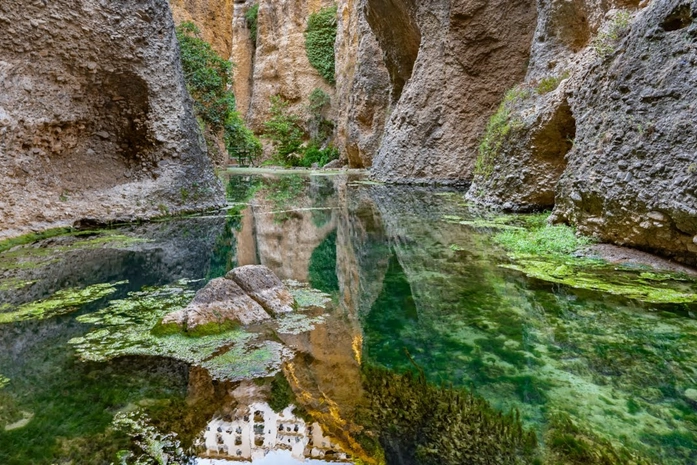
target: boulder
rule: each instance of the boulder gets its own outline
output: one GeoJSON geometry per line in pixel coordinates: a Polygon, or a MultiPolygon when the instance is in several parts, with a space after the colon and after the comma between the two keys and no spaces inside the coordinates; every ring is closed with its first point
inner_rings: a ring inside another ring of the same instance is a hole
{"type": "Polygon", "coordinates": [[[214,323],[220,324],[239,323],[243,325],[248,325],[261,322],[270,319],[269,314],[256,302],[251,298],[232,280],[223,278],[218,278],[211,281],[203,288],[199,290],[192,302],[184,309],[169,314],[163,319],[162,324],[175,324],[184,326],[189,332],[199,326],[214,323]]]}
{"type": "Polygon", "coordinates": [[[293,310],[294,298],[286,288],[279,278],[267,267],[258,265],[249,265],[234,269],[226,275],[226,279],[234,281],[242,289],[253,299],[267,311],[274,315],[290,312],[293,310]]]}

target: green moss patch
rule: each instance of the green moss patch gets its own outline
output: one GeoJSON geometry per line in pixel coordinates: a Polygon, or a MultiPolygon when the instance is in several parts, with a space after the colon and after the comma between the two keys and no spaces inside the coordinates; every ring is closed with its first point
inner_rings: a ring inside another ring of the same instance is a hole
{"type": "Polygon", "coordinates": [[[282,360],[286,353],[281,344],[267,341],[255,342],[258,335],[245,332],[238,327],[207,328],[194,334],[183,332],[173,325],[161,325],[160,321],[166,314],[183,308],[194,298],[195,292],[188,288],[188,282],[184,280],[172,285],[146,288],[137,292],[131,292],[126,299],[113,301],[104,309],[94,313],[78,317],[78,321],[96,325],[96,329],[84,336],[70,340],[80,358],[86,361],[106,361],[114,358],[132,355],[168,357],[206,368],[215,379],[233,381],[272,375],[278,371],[282,360]]]}
{"type": "Polygon", "coordinates": [[[337,6],[330,6],[310,15],[305,33],[305,45],[308,58],[311,64],[328,83],[335,84],[335,57],[334,48],[337,32],[337,6]]]}
{"type": "Polygon", "coordinates": [[[259,343],[245,344],[237,344],[223,354],[210,359],[199,365],[206,369],[214,379],[228,381],[237,381],[272,376],[280,371],[282,362],[292,353],[277,341],[264,341],[259,343]]]}
{"type": "Polygon", "coordinates": [[[311,317],[302,313],[293,312],[285,315],[279,318],[277,332],[281,334],[293,334],[295,335],[314,330],[315,329],[315,325],[324,323],[324,316],[311,317]]]}
{"type": "Polygon", "coordinates": [[[100,284],[89,286],[83,289],[69,289],[57,291],[54,295],[47,299],[22,305],[13,310],[3,310],[0,314],[0,324],[4,324],[33,319],[40,320],[72,312],[81,306],[98,300],[116,292],[118,286],[128,283],[125,281],[120,282],[100,284]]]}
{"type": "Polygon", "coordinates": [[[10,383],[10,379],[0,374],[0,389],[2,389],[10,383]]]}
{"type": "Polygon", "coordinates": [[[530,277],[579,289],[586,289],[616,295],[649,303],[661,304],[697,302],[697,280],[691,279],[684,275],[646,271],[641,269],[619,268],[600,260],[584,258],[573,256],[579,251],[593,243],[592,239],[577,235],[572,227],[561,225],[546,225],[547,214],[524,215],[524,227],[504,230],[494,235],[494,241],[506,250],[512,263],[500,265],[504,268],[520,271],[530,277]]]}

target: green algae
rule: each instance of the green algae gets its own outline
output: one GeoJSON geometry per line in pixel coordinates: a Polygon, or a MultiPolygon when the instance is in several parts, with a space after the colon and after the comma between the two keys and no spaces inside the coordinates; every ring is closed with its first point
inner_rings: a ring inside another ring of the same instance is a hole
{"type": "Polygon", "coordinates": [[[0,279],[0,292],[13,291],[20,290],[36,282],[35,280],[24,280],[17,278],[8,278],[6,279],[0,279]]]}
{"type": "Polygon", "coordinates": [[[29,244],[45,239],[68,234],[72,231],[72,228],[54,228],[38,233],[31,233],[16,237],[0,241],[0,253],[4,252],[18,246],[29,244]]]}
{"type": "Polygon", "coordinates": [[[316,317],[311,317],[302,313],[293,312],[295,313],[289,313],[278,318],[277,323],[278,323],[277,332],[281,334],[291,334],[295,335],[314,330],[317,324],[323,324],[325,321],[325,317],[321,315],[316,317]]]}
{"type": "Polygon", "coordinates": [[[123,433],[130,437],[133,444],[138,451],[138,454],[130,450],[122,450],[117,453],[117,458],[121,465],[143,465],[148,464],[159,465],[191,463],[191,458],[185,452],[180,441],[175,433],[164,433],[152,425],[151,419],[141,410],[130,412],[120,412],[115,415],[112,423],[115,430],[123,433]]]}
{"type": "Polygon", "coordinates": [[[290,355],[290,351],[281,344],[274,341],[263,341],[263,342],[247,344],[237,344],[226,352],[201,363],[200,366],[208,371],[213,379],[224,381],[239,381],[247,379],[263,378],[272,376],[279,372],[283,361],[290,355]]]}
{"type": "Polygon", "coordinates": [[[10,379],[0,374],[0,389],[2,389],[7,386],[10,382],[10,379]]]}
{"type": "Polygon", "coordinates": [[[172,327],[158,324],[166,314],[184,308],[194,296],[194,291],[187,288],[188,282],[183,280],[172,285],[149,288],[129,293],[128,298],[111,302],[106,308],[94,313],[78,317],[79,322],[97,325],[96,329],[83,336],[69,340],[83,361],[106,361],[123,356],[154,356],[171,358],[207,369],[214,379],[232,381],[273,375],[278,371],[287,351],[280,343],[269,341],[256,341],[258,335],[246,332],[238,327],[228,328],[195,335],[183,332],[172,327]]]}
{"type": "Polygon", "coordinates": [[[363,383],[368,405],[362,412],[363,423],[379,438],[388,458],[409,457],[407,462],[428,465],[459,465],[465,463],[475,465],[502,464],[520,465],[533,462],[537,454],[537,441],[535,433],[524,428],[517,411],[505,414],[496,411],[488,402],[462,388],[440,387],[428,383],[423,372],[400,375],[381,368],[363,366],[363,383]]]}
{"type": "Polygon", "coordinates": [[[72,232],[68,230],[61,230],[61,232],[47,237],[29,238],[19,244],[0,252],[0,268],[8,270],[24,270],[44,267],[58,262],[63,254],[70,251],[95,249],[109,247],[120,247],[125,248],[138,243],[148,242],[149,240],[123,234],[110,230],[86,231],[72,232]],[[51,239],[50,244],[44,239],[51,239]]]}
{"type": "Polygon", "coordinates": [[[115,283],[106,283],[93,285],[82,289],[67,289],[58,291],[47,299],[21,305],[15,309],[10,311],[4,310],[0,314],[0,324],[5,324],[28,320],[41,320],[72,312],[81,306],[101,299],[115,292],[119,286],[127,283],[127,280],[115,283]]]}
{"type": "Polygon", "coordinates": [[[504,268],[520,271],[528,276],[549,282],[566,285],[578,289],[585,289],[607,293],[654,304],[687,303],[697,302],[697,284],[681,278],[673,280],[665,274],[661,279],[656,279],[654,274],[625,272],[616,272],[611,265],[595,263],[580,259],[568,260],[553,259],[524,255],[516,255],[513,264],[500,265],[504,268]]]}
{"type": "Polygon", "coordinates": [[[317,289],[301,287],[298,287],[291,282],[289,285],[289,291],[293,296],[298,307],[301,308],[307,308],[316,307],[326,309],[328,305],[332,300],[331,296],[317,289]]]}
{"type": "Polygon", "coordinates": [[[166,314],[183,308],[193,299],[195,292],[187,287],[189,283],[186,279],[173,284],[160,287],[147,287],[140,291],[129,293],[128,298],[110,302],[107,307],[99,311],[78,317],[79,322],[97,325],[96,329],[82,337],[74,338],[68,341],[74,346],[79,357],[86,361],[105,361],[118,357],[133,355],[170,357],[190,363],[199,363],[211,357],[223,347],[248,340],[253,336],[237,330],[199,337],[190,337],[182,332],[160,331],[154,329],[166,314]]]}
{"type": "Polygon", "coordinates": [[[697,302],[697,280],[688,278],[685,274],[678,274],[646,271],[641,268],[633,269],[627,267],[617,268],[601,260],[573,256],[580,250],[592,243],[591,239],[576,235],[573,228],[563,225],[550,226],[546,224],[547,213],[523,216],[526,227],[501,231],[493,236],[493,240],[507,251],[511,263],[501,265],[501,267],[521,272],[530,277],[553,283],[610,294],[654,304],[676,304],[697,302]]]}

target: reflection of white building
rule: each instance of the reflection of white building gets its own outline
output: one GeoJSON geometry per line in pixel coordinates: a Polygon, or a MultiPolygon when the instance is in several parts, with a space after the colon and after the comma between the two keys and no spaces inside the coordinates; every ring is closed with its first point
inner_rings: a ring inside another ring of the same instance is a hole
{"type": "Polygon", "coordinates": [[[237,410],[232,421],[225,421],[221,419],[214,419],[208,425],[204,434],[205,456],[240,461],[255,461],[263,459],[269,452],[281,450],[289,451],[294,458],[301,460],[308,458],[319,458],[343,463],[351,460],[334,441],[324,435],[321,426],[316,422],[310,426],[292,413],[293,407],[288,407],[278,414],[266,403],[257,402],[237,410]]]}

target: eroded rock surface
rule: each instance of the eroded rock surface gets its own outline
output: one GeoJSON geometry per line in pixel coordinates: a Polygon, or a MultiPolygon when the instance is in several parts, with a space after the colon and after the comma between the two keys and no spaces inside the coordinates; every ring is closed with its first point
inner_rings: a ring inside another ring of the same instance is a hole
{"type": "Polygon", "coordinates": [[[223,278],[218,278],[211,281],[197,293],[190,305],[179,311],[170,314],[163,318],[162,324],[176,324],[182,326],[189,332],[200,326],[212,324],[224,325],[231,323],[239,323],[243,325],[249,325],[270,319],[270,317],[259,304],[251,298],[232,280],[223,278]]]}
{"type": "Polygon", "coordinates": [[[542,9],[527,80],[518,86],[518,97],[508,104],[507,132],[487,173],[477,175],[468,195],[470,199],[512,210],[527,210],[554,207],[553,221],[576,224],[581,232],[611,243],[635,247],[693,265],[697,263],[697,134],[692,123],[697,116],[694,66],[697,61],[697,49],[694,39],[697,35],[697,4],[678,0],[666,0],[640,4],[636,1],[600,2],[552,2],[542,9]]]}
{"type": "Polygon", "coordinates": [[[252,298],[267,311],[274,315],[291,312],[294,301],[293,297],[282,282],[271,270],[264,266],[252,265],[247,265],[231,270],[226,276],[227,279],[232,280],[252,298]]]}
{"type": "Polygon", "coordinates": [[[394,182],[412,182],[437,181],[447,183],[463,183],[471,179],[479,139],[489,117],[495,110],[505,91],[524,77],[537,15],[533,0],[498,1],[435,0],[412,2],[408,0],[368,0],[368,20],[383,50],[393,83],[393,97],[398,99],[387,122],[381,147],[374,159],[372,173],[379,180],[394,182]],[[420,43],[416,57],[413,50],[415,43],[420,43]],[[396,20],[405,15],[406,21],[396,20]],[[409,71],[412,58],[413,71],[409,71]]]}
{"type": "Polygon", "coordinates": [[[372,160],[381,143],[386,119],[391,103],[391,91],[390,76],[383,60],[382,51],[373,32],[368,23],[365,12],[366,0],[345,0],[339,3],[339,16],[336,49],[336,62],[337,78],[336,95],[337,119],[336,144],[340,149],[342,157],[353,168],[369,168],[372,164],[372,160]]]}
{"type": "Polygon", "coordinates": [[[35,2],[10,0],[0,3],[0,220],[0,237],[13,236],[30,230],[70,224],[85,217],[100,221],[142,218],[220,206],[225,198],[202,143],[182,76],[171,14],[166,0],[125,1],[105,3],[94,0],[35,2]]]}
{"type": "Polygon", "coordinates": [[[323,8],[331,6],[334,2],[330,0],[259,0],[257,43],[254,56],[251,93],[247,118],[254,131],[262,131],[264,122],[270,118],[270,98],[275,95],[279,95],[290,102],[291,111],[302,116],[305,120],[309,120],[311,115],[308,109],[309,96],[316,87],[331,96],[335,93],[331,85],[325,81],[311,65],[307,57],[304,34],[309,16],[323,8]]]}
{"type": "Polygon", "coordinates": [[[697,144],[697,75],[694,71],[697,61],[697,3],[678,0],[653,2],[636,16],[625,38],[607,58],[598,57],[590,64],[588,77],[582,81],[573,97],[573,107],[577,123],[577,133],[567,168],[559,183],[554,214],[556,220],[577,224],[581,232],[612,242],[660,253],[692,265],[697,264],[697,144]]]}

